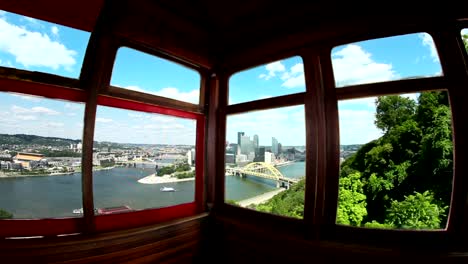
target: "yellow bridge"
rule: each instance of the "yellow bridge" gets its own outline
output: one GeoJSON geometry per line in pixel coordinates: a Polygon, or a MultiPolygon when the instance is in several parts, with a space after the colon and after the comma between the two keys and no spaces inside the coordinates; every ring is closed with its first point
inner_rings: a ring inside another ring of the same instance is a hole
{"type": "Polygon", "coordinates": [[[226,174],[231,175],[237,175],[242,177],[246,175],[250,175],[258,177],[272,180],[276,181],[278,187],[284,187],[287,189],[293,184],[298,182],[300,180],[284,177],[280,171],[272,165],[264,162],[253,162],[243,167],[226,168],[226,174]]]}

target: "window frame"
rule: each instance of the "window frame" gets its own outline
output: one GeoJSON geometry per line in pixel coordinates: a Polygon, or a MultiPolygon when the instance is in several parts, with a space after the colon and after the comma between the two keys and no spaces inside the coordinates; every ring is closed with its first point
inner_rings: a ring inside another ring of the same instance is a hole
{"type": "MultiPolygon", "coordinates": [[[[194,67],[194,65],[175,60],[172,56],[164,55],[160,56],[159,53],[136,44],[127,45],[126,47],[181,64],[197,72],[200,76],[200,94],[199,105],[192,104],[149,94],[144,94],[137,96],[125,92],[113,94],[109,92],[110,80],[104,87],[96,85],[104,79],[94,80],[90,71],[98,71],[96,67],[90,66],[98,56],[104,56],[95,53],[105,42],[110,42],[111,46],[107,49],[105,63],[97,67],[104,68],[98,75],[105,76],[112,70],[113,64],[109,64],[110,60],[114,60],[120,43],[126,43],[122,39],[104,34],[92,32],[83,64],[79,80],[45,73],[0,67],[0,91],[20,93],[41,96],[52,99],[59,99],[85,103],[85,114],[83,134],[83,149],[86,149],[86,127],[95,123],[95,111],[93,117],[86,117],[87,108],[91,108],[101,105],[147,112],[156,113],[196,120],[196,154],[196,158],[195,193],[194,202],[159,208],[148,209],[125,213],[105,215],[84,215],[80,217],[50,218],[36,219],[0,219],[0,238],[7,237],[46,237],[70,234],[93,233],[121,230],[153,224],[194,215],[205,211],[204,179],[205,155],[205,134],[206,118],[204,100],[205,94],[206,70],[194,67]],[[97,50],[89,50],[90,45],[97,50]]],[[[91,197],[93,197],[92,174],[90,182],[84,171],[81,178],[83,207],[90,200],[84,188],[92,190],[91,197]]],[[[86,159],[85,151],[83,151],[82,162],[86,159]]],[[[94,139],[94,124],[93,129],[93,137],[91,143],[94,139]]]]}
{"type": "MultiPolygon", "coordinates": [[[[441,241],[451,241],[455,243],[461,238],[460,226],[452,221],[456,218],[462,218],[461,222],[467,221],[463,211],[463,202],[459,199],[468,189],[459,183],[461,176],[462,167],[456,161],[456,149],[462,149],[456,137],[457,132],[456,128],[461,119],[455,116],[457,112],[455,108],[459,106],[454,99],[457,93],[457,85],[452,81],[464,78],[459,69],[458,73],[453,71],[453,64],[460,63],[460,59],[464,59],[459,49],[449,50],[446,43],[451,41],[443,37],[454,37],[453,32],[446,34],[441,34],[437,27],[427,27],[419,31],[410,30],[396,31],[390,34],[381,34],[364,36],[328,43],[327,48],[321,53],[322,64],[324,68],[325,81],[324,85],[326,90],[334,95],[337,99],[328,103],[333,111],[329,115],[338,125],[329,128],[326,133],[332,136],[332,141],[339,142],[338,104],[339,100],[353,99],[392,94],[400,94],[416,92],[444,90],[448,93],[452,115],[453,149],[454,166],[453,171],[452,195],[446,228],[437,230],[410,230],[365,228],[342,225],[336,223],[336,215],[338,203],[339,155],[333,155],[327,162],[330,166],[334,166],[333,172],[323,176],[331,183],[325,188],[328,193],[325,214],[327,218],[325,219],[326,227],[321,233],[321,239],[343,241],[359,243],[369,243],[383,245],[390,245],[398,243],[413,247],[416,241],[421,247],[439,245],[441,241]],[[356,42],[419,32],[428,33],[433,39],[437,49],[444,75],[433,77],[424,77],[411,79],[353,85],[336,88],[331,61],[331,52],[334,47],[356,42]],[[459,57],[455,61],[453,56],[458,53],[459,57]]],[[[339,144],[326,144],[329,152],[339,153],[339,144]]],[[[460,31],[458,31],[458,39],[460,39],[460,31]]],[[[453,41],[449,45],[454,45],[453,41]]]]}
{"type": "Polygon", "coordinates": [[[98,95],[97,105],[111,107],[121,109],[160,114],[168,116],[172,116],[195,120],[196,122],[195,154],[197,158],[195,161],[195,186],[194,201],[192,202],[157,208],[150,208],[132,212],[104,215],[94,215],[96,231],[108,231],[141,226],[194,215],[201,212],[203,208],[203,183],[204,161],[202,157],[204,156],[204,139],[205,117],[201,114],[184,111],[180,110],[117,98],[102,95],[98,95]]]}
{"type": "Polygon", "coordinates": [[[117,39],[118,44],[115,49],[114,60],[112,64],[111,74],[112,76],[113,68],[119,49],[122,48],[126,48],[152,56],[166,60],[179,65],[180,66],[196,72],[200,76],[199,91],[199,100],[198,104],[195,104],[183,101],[179,101],[175,99],[127,89],[121,87],[110,85],[110,79],[108,85],[99,90],[100,94],[124,99],[128,99],[140,102],[159,105],[163,107],[171,108],[198,113],[204,113],[206,107],[204,98],[206,77],[207,72],[202,68],[187,61],[170,55],[164,52],[147,47],[141,44],[120,38],[117,39]]]}
{"type": "MultiPolygon", "coordinates": [[[[50,236],[62,234],[71,234],[81,232],[81,226],[83,225],[84,217],[63,217],[55,218],[33,219],[0,219],[0,237],[25,236],[50,236]]],[[[5,92],[15,92],[25,94],[41,96],[51,99],[59,99],[73,102],[86,103],[86,95],[85,91],[78,89],[59,87],[51,84],[41,83],[26,82],[22,80],[18,80],[6,78],[0,78],[0,91],[5,92]]]]}
{"type": "MultiPolygon", "coordinates": [[[[310,94],[311,92],[309,83],[316,82],[315,79],[308,78],[307,72],[313,70],[305,65],[312,65],[305,62],[313,58],[308,50],[296,50],[293,52],[281,53],[258,60],[255,57],[255,63],[249,64],[231,65],[230,70],[222,73],[220,79],[219,90],[220,88],[219,103],[220,113],[218,113],[219,123],[218,142],[225,142],[226,138],[226,124],[228,115],[242,114],[254,111],[258,111],[282,108],[292,106],[304,106],[304,112],[306,157],[305,172],[305,191],[304,204],[314,204],[315,174],[310,162],[316,157],[310,147],[318,144],[312,144],[310,135],[314,133],[315,129],[310,129],[311,123],[316,123],[317,119],[310,121],[309,116],[312,114],[309,107],[312,103],[310,94]],[[233,104],[228,104],[229,90],[229,81],[232,76],[241,72],[254,68],[263,66],[269,63],[285,59],[294,57],[300,57],[304,66],[305,91],[285,95],[233,104]]],[[[224,145],[218,147],[217,163],[221,165],[217,167],[216,175],[215,198],[214,202],[218,212],[248,221],[256,221],[256,219],[262,219],[269,222],[264,224],[279,224],[295,230],[299,233],[303,233],[307,230],[306,223],[311,221],[312,213],[311,208],[304,206],[304,215],[303,219],[299,219],[257,211],[252,209],[239,207],[226,203],[225,194],[225,150],[224,145]]]]}
{"type": "Polygon", "coordinates": [[[445,248],[459,247],[462,240],[467,244],[468,229],[464,227],[468,220],[468,202],[466,198],[468,194],[468,178],[463,176],[468,170],[463,168],[463,154],[455,150],[468,148],[468,141],[456,136],[468,134],[468,128],[461,123],[468,117],[463,111],[463,105],[467,98],[463,90],[468,84],[468,54],[461,49],[461,29],[468,26],[468,21],[457,23],[442,22],[438,24],[426,21],[426,23],[390,27],[333,38],[319,42],[309,43],[295,48],[287,47],[286,52],[255,50],[260,53],[259,57],[240,56],[224,62],[219,81],[219,112],[217,121],[221,132],[216,140],[220,166],[216,167],[215,201],[218,211],[229,219],[252,221],[259,218],[258,224],[271,224],[277,228],[283,226],[290,232],[301,226],[298,234],[314,240],[333,241],[372,245],[391,246],[397,243],[410,247],[426,248],[430,247],[445,248]],[[408,92],[444,90],[449,94],[452,122],[454,162],[451,205],[446,230],[392,230],[344,226],[336,224],[339,172],[339,133],[338,100],[408,92]],[[303,220],[295,222],[296,228],[287,226],[294,220],[237,207],[224,203],[224,148],[226,116],[231,114],[298,104],[294,96],[285,96],[231,105],[227,105],[229,75],[240,71],[289,56],[302,56],[306,83],[306,92],[299,95],[304,97],[306,112],[306,137],[307,146],[305,214],[303,220]],[[331,52],[334,47],[355,42],[421,32],[425,32],[432,37],[436,46],[444,75],[440,76],[398,80],[385,82],[355,85],[336,88],[331,60],[331,52]],[[326,142],[316,147],[314,142],[326,142]]]}

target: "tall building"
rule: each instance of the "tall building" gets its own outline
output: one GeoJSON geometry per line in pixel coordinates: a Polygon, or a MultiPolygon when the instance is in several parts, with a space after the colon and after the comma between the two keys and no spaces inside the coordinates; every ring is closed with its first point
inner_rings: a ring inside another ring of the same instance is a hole
{"type": "Polygon", "coordinates": [[[274,137],[272,137],[272,143],[271,152],[275,154],[275,155],[278,154],[278,142],[276,138],[274,137]]]}
{"type": "Polygon", "coordinates": [[[274,153],[269,152],[265,152],[264,155],[265,159],[264,160],[265,163],[270,164],[274,164],[275,160],[275,156],[274,153]]]}
{"type": "Polygon", "coordinates": [[[241,146],[241,137],[245,135],[245,133],[243,132],[238,132],[238,138],[237,142],[238,146],[241,146]]]}
{"type": "Polygon", "coordinates": [[[258,135],[254,135],[253,138],[253,144],[255,153],[259,152],[258,151],[259,145],[259,139],[258,135]]]}
{"type": "Polygon", "coordinates": [[[264,162],[265,160],[265,147],[258,147],[258,151],[255,154],[255,156],[254,161],[257,162],[264,162]]]}
{"type": "Polygon", "coordinates": [[[276,154],[281,154],[282,152],[282,144],[280,143],[278,143],[278,153],[276,154]]]}
{"type": "Polygon", "coordinates": [[[247,155],[251,152],[254,152],[254,147],[253,143],[250,138],[249,136],[241,136],[240,141],[241,139],[241,145],[240,143],[241,149],[241,153],[247,155]]]}

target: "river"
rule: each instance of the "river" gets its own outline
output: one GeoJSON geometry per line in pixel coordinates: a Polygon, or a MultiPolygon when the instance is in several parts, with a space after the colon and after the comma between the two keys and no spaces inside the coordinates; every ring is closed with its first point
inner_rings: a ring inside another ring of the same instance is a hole
{"type": "MultiPolygon", "coordinates": [[[[73,216],[73,209],[82,208],[81,185],[81,172],[68,175],[43,176],[8,178],[0,178],[0,208],[12,213],[15,218],[40,218],[73,216]]],[[[137,167],[117,167],[112,169],[93,172],[93,182],[95,207],[99,208],[123,205],[127,205],[134,209],[155,208],[194,201],[194,181],[160,184],[140,184],[138,180],[154,172],[153,165],[138,164],[137,167]],[[158,190],[163,186],[176,188],[176,192],[162,192],[158,190]]],[[[226,199],[237,200],[243,200],[272,190],[276,187],[274,182],[253,177],[240,178],[235,176],[226,176],[226,199]]],[[[278,168],[286,177],[297,178],[304,176],[305,162],[298,162],[278,168]]]]}

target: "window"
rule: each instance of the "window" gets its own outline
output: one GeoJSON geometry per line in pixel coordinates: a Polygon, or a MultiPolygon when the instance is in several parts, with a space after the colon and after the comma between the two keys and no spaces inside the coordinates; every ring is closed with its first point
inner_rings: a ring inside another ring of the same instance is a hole
{"type": "Polygon", "coordinates": [[[80,73],[86,47],[89,39],[90,33],[24,16],[2,11],[0,11],[0,66],[22,69],[30,71],[37,71],[74,78],[78,78],[80,73]]]}
{"type": "Polygon", "coordinates": [[[25,94],[1,92],[0,97],[0,116],[1,120],[0,131],[0,161],[1,167],[0,176],[0,218],[12,218],[16,219],[27,218],[76,217],[80,216],[77,210],[82,207],[81,176],[81,159],[84,104],[65,100],[54,100],[25,94]]]}
{"type": "Polygon", "coordinates": [[[273,62],[267,64],[234,74],[230,79],[229,88],[229,104],[235,104],[285,95],[293,94],[303,92],[305,91],[304,69],[301,57],[295,55],[295,57],[273,62]]]}
{"type": "Polygon", "coordinates": [[[98,106],[96,118],[94,151],[93,160],[94,197],[97,214],[107,214],[115,211],[119,212],[164,207],[193,202],[195,198],[196,142],[196,120],[170,116],[160,114],[129,110],[105,106],[98,106]]]}
{"type": "Polygon", "coordinates": [[[303,219],[305,182],[305,126],[304,107],[300,105],[232,115],[227,116],[226,145],[226,156],[225,201],[231,204],[273,214],[303,219]]]}
{"type": "Polygon", "coordinates": [[[370,40],[343,45],[333,48],[331,55],[336,87],[342,87],[354,85],[389,81],[413,78],[419,78],[437,76],[443,75],[437,50],[431,36],[426,33],[417,33],[370,40]]]}
{"type": "Polygon", "coordinates": [[[452,123],[448,94],[445,90],[408,94],[392,95],[339,101],[340,141],[340,149],[341,169],[339,183],[339,193],[337,217],[336,222],[340,224],[362,227],[402,229],[445,229],[447,222],[451,198],[453,171],[453,156],[452,123]]]}
{"type": "Polygon", "coordinates": [[[465,46],[465,48],[468,52],[468,29],[463,29],[461,32],[463,42],[465,46]]]}
{"type": "Polygon", "coordinates": [[[118,51],[113,70],[111,85],[126,89],[159,96],[195,104],[199,104],[200,90],[200,75],[195,71],[176,63],[125,47],[121,47],[118,51]]]}

